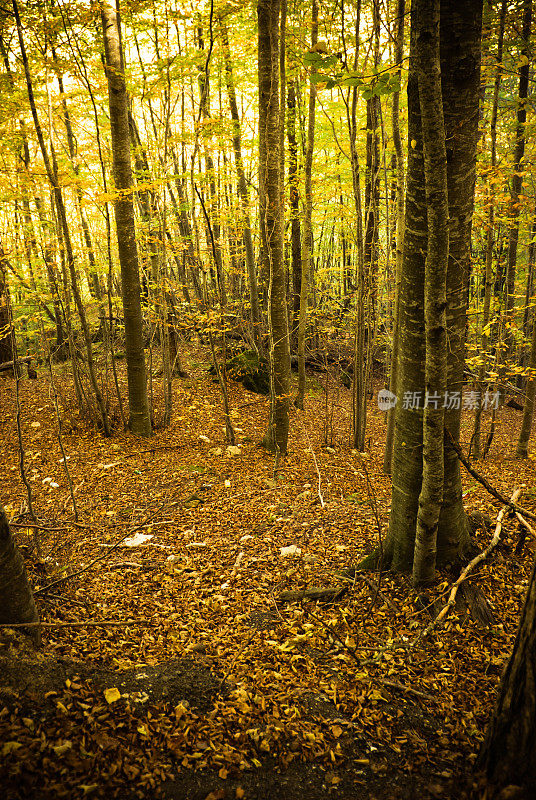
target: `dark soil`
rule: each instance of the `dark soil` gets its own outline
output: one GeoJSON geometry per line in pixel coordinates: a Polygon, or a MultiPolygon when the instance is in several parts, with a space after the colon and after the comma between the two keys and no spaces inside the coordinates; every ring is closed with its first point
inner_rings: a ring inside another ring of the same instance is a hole
{"type": "MultiPolygon", "coordinates": [[[[269,800],[277,796],[289,800],[323,800],[329,797],[358,800],[401,800],[405,798],[462,798],[461,786],[467,777],[459,763],[454,771],[456,755],[445,751],[443,763],[426,763],[426,746],[440,734],[441,722],[427,713],[423,703],[398,698],[390,708],[395,722],[393,733],[404,742],[397,755],[384,742],[355,733],[351,722],[326,695],[309,693],[296,700],[303,718],[345,727],[339,742],[345,758],[331,770],[297,760],[282,770],[278,759],[258,752],[258,768],[246,771],[230,769],[224,779],[215,769],[182,770],[179,763],[173,763],[172,771],[152,793],[142,792],[134,784],[114,796],[128,798],[161,796],[170,800],[235,800],[242,797],[269,800]]],[[[22,719],[28,728],[47,730],[57,743],[74,740],[73,724],[67,715],[57,715],[58,697],[70,708],[65,695],[65,686],[82,690],[87,708],[99,701],[106,689],[116,687],[123,697],[114,707],[145,725],[157,714],[173,715],[173,710],[179,703],[201,715],[211,711],[215,698],[225,696],[226,688],[222,678],[213,674],[203,654],[122,671],[95,664],[49,657],[38,650],[21,634],[6,630],[0,635],[0,701],[5,709],[0,716],[22,719]]],[[[37,800],[52,797],[105,796],[89,774],[76,781],[80,787],[95,786],[95,792],[82,788],[82,794],[66,779],[62,790],[61,778],[40,790],[32,779],[31,798],[37,800]]],[[[0,769],[0,784],[8,800],[29,799],[26,782],[18,785],[16,773],[8,760],[0,769]]],[[[76,729],[90,751],[90,735],[105,752],[104,761],[118,758],[117,741],[104,730],[86,731],[82,722],[82,730],[76,729]]],[[[156,742],[156,760],[164,760],[169,757],[162,742],[156,742]]]]}

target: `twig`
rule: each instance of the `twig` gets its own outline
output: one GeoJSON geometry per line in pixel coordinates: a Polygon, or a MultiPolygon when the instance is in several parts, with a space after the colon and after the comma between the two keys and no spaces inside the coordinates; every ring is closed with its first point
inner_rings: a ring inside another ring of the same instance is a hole
{"type": "Polygon", "coordinates": [[[449,443],[456,453],[459,459],[469,473],[494,497],[509,508],[515,513],[517,512],[531,520],[536,521],[536,515],[529,511],[518,506],[510,500],[509,500],[490,484],[484,476],[483,476],[473,467],[465,456],[459,444],[454,439],[449,431],[445,426],[445,435],[449,443]]]}
{"type": "Polygon", "coordinates": [[[526,528],[531,537],[536,538],[536,531],[524,518],[521,513],[516,511],[515,514],[516,517],[522,526],[526,528]]]}
{"type": "Polygon", "coordinates": [[[369,587],[375,594],[374,598],[375,600],[378,595],[394,612],[398,613],[398,610],[391,600],[379,589],[379,585],[363,574],[361,574],[360,577],[369,587]]]}
{"type": "Polygon", "coordinates": [[[300,416],[298,414],[298,418],[300,422],[308,443],[309,449],[313,459],[315,467],[318,477],[318,485],[317,492],[322,508],[326,507],[325,506],[325,502],[321,491],[322,479],[318,464],[314,450],[307,430],[300,416]]]}
{"type": "Polygon", "coordinates": [[[396,681],[392,681],[387,679],[373,678],[373,680],[376,680],[385,685],[394,688],[398,689],[404,692],[412,694],[418,697],[426,700],[430,702],[435,702],[435,698],[429,694],[420,691],[404,685],[396,681]]]}
{"type": "Polygon", "coordinates": [[[120,546],[123,541],[136,531],[144,527],[151,518],[167,504],[164,501],[156,510],[150,514],[137,526],[131,528],[115,542],[102,554],[94,559],[81,569],[64,576],[52,582],[41,588],[34,591],[34,596],[45,592],[54,586],[64,582],[85,572],[92,568],[95,564],[105,559],[116,549],[120,546]]]}
{"type": "Polygon", "coordinates": [[[417,637],[412,641],[412,646],[417,643],[420,639],[425,638],[433,629],[439,625],[446,616],[449,610],[454,606],[459,586],[465,581],[469,573],[482,561],[486,559],[499,542],[502,528],[503,519],[509,508],[514,507],[517,500],[521,494],[522,489],[516,489],[513,493],[511,498],[499,512],[495,529],[494,534],[490,543],[485,549],[469,562],[451,588],[448,600],[439,613],[417,637]]]}
{"type": "Polygon", "coordinates": [[[125,621],[107,620],[101,621],[90,621],[62,622],[58,621],[46,622],[10,623],[0,623],[0,628],[42,627],[53,628],[93,627],[120,627],[133,625],[140,626],[149,626],[161,624],[161,621],[151,620],[129,620],[125,621]]]}

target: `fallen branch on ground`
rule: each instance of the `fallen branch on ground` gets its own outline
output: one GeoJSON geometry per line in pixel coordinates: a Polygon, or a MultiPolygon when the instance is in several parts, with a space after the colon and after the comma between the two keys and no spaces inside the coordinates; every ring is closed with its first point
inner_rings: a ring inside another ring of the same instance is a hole
{"type": "Polygon", "coordinates": [[[54,581],[39,589],[34,590],[34,596],[45,592],[56,585],[63,583],[89,570],[96,564],[108,557],[111,553],[121,545],[123,541],[137,531],[144,527],[151,518],[152,518],[167,505],[167,501],[159,505],[155,511],[150,513],[140,524],[130,529],[115,542],[102,554],[77,571],[72,572],[54,581]]]}
{"type": "Polygon", "coordinates": [[[464,454],[459,444],[454,439],[449,431],[445,426],[444,431],[448,442],[455,451],[460,461],[471,475],[494,497],[510,509],[515,513],[519,513],[524,516],[532,520],[536,521],[536,515],[531,512],[516,505],[511,499],[509,500],[490,484],[485,477],[480,474],[470,463],[464,454]]]}
{"type": "Polygon", "coordinates": [[[349,586],[334,586],[325,588],[319,587],[310,587],[307,589],[291,591],[285,591],[280,594],[278,598],[279,602],[294,602],[304,600],[311,600],[323,602],[335,602],[342,598],[348,591],[349,586]]]}
{"type": "Polygon", "coordinates": [[[161,625],[161,621],[145,620],[130,620],[124,621],[104,620],[102,621],[89,621],[63,622],[59,621],[45,622],[11,623],[0,623],[0,628],[44,627],[47,628],[63,628],[86,627],[120,627],[133,625],[138,626],[146,626],[161,625]]]}
{"type": "Polygon", "coordinates": [[[482,561],[486,559],[499,542],[502,529],[502,523],[505,515],[510,508],[514,507],[517,500],[521,494],[522,489],[516,489],[513,493],[510,499],[501,510],[498,515],[494,534],[490,543],[485,549],[469,562],[451,588],[448,601],[444,606],[439,613],[419,635],[413,640],[412,645],[416,644],[421,638],[425,638],[446,616],[450,608],[454,606],[458,589],[468,576],[471,571],[482,561]]]}

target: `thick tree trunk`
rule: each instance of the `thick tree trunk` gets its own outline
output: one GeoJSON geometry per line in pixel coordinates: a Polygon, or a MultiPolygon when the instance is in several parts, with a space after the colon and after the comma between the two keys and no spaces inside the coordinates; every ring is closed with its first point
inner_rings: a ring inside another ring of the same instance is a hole
{"type": "MultiPolygon", "coordinates": [[[[383,564],[397,570],[410,570],[413,565],[419,496],[422,488],[423,462],[423,407],[425,398],[424,285],[427,244],[427,226],[421,118],[416,71],[415,6],[412,10],[412,28],[408,92],[409,138],[404,251],[400,291],[399,381],[392,477],[393,482],[390,528],[383,552],[383,564]]],[[[446,316],[449,341],[447,360],[447,403],[444,411],[445,423],[455,439],[459,437],[465,344],[465,333],[470,236],[473,206],[478,117],[481,15],[480,0],[471,0],[462,6],[453,0],[442,0],[440,30],[442,99],[445,128],[450,229],[446,294],[447,300],[446,316]]],[[[443,452],[444,464],[443,497],[437,530],[437,564],[447,563],[464,554],[469,545],[469,534],[463,508],[461,478],[456,453],[446,444],[443,452]]],[[[368,563],[378,563],[378,553],[368,563]]]]}
{"type": "Polygon", "coordinates": [[[511,656],[502,679],[498,700],[483,743],[479,758],[479,766],[486,770],[489,781],[501,787],[509,785],[523,785],[532,790],[531,797],[536,787],[536,749],[534,745],[536,738],[536,564],[532,573],[518,631],[511,656]]]}
{"type": "MultiPolygon", "coordinates": [[[[29,584],[24,563],[21,555],[12,536],[4,509],[0,505],[0,624],[38,622],[39,620],[31,588],[29,584]]],[[[24,629],[38,644],[41,640],[38,627],[24,629]]]]}
{"type": "Polygon", "coordinates": [[[268,311],[269,315],[271,385],[269,427],[263,441],[267,448],[282,455],[287,451],[289,426],[290,358],[286,293],[286,274],[283,250],[282,210],[280,203],[280,157],[278,32],[279,0],[259,0],[258,6],[259,136],[259,186],[261,229],[264,238],[262,252],[265,262],[264,271],[269,277],[268,311]]]}
{"type": "MultiPolygon", "coordinates": [[[[462,4],[455,0],[441,0],[441,72],[446,141],[449,208],[449,257],[447,277],[447,319],[448,343],[447,386],[450,399],[456,391],[462,394],[465,362],[465,342],[467,322],[468,292],[471,257],[471,236],[474,202],[479,115],[482,12],[482,0],[468,0],[462,4]]],[[[444,455],[445,465],[444,495],[438,530],[438,563],[451,561],[470,547],[469,530],[463,506],[459,460],[453,449],[447,442],[444,455]]],[[[462,408],[445,408],[445,424],[456,441],[459,441],[462,408]]]]}
{"type": "Polygon", "coordinates": [[[420,108],[422,125],[427,223],[427,246],[425,266],[424,305],[425,339],[425,404],[423,418],[423,475],[418,507],[412,581],[416,585],[433,581],[435,574],[438,523],[443,497],[444,471],[444,405],[447,371],[446,284],[449,244],[448,224],[449,218],[447,187],[447,162],[441,84],[440,54],[439,43],[440,0],[415,0],[416,38],[416,54],[420,108]]]}
{"type": "Polygon", "coordinates": [[[125,324],[126,352],[129,401],[129,422],[132,433],[142,436],[151,436],[151,425],[147,391],[144,347],[142,331],[142,319],[138,255],[136,242],[132,190],[133,186],[131,162],[127,96],[120,42],[119,23],[114,4],[105,0],[101,4],[101,14],[105,51],[106,71],[108,83],[114,174],[116,197],[114,201],[119,257],[121,269],[123,304],[125,324]]]}

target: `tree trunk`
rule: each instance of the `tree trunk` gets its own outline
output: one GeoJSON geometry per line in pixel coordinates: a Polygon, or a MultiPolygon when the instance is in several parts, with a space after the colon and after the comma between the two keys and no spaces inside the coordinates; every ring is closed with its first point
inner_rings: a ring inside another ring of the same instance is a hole
{"type": "Polygon", "coordinates": [[[114,201],[119,257],[121,268],[123,303],[125,326],[127,372],[129,400],[129,424],[133,433],[142,436],[151,436],[151,425],[147,391],[144,347],[142,331],[142,318],[138,256],[136,243],[132,191],[133,184],[130,151],[127,95],[120,44],[119,21],[113,4],[107,0],[101,2],[101,15],[105,50],[106,72],[108,82],[114,174],[116,196],[114,201]]]}
{"type": "MultiPolygon", "coordinates": [[[[38,622],[39,618],[35,604],[33,594],[28,580],[24,562],[12,536],[4,509],[0,504],[0,624],[14,623],[38,622]]],[[[40,642],[40,635],[38,626],[25,629],[38,645],[40,642]]]]}
{"type": "MultiPolygon", "coordinates": [[[[313,66],[311,69],[308,111],[307,143],[305,157],[305,184],[304,188],[305,202],[303,232],[303,239],[301,247],[301,265],[300,298],[298,329],[298,393],[294,405],[303,410],[306,378],[305,367],[305,347],[308,297],[311,266],[311,256],[313,241],[312,216],[312,172],[314,149],[315,123],[316,88],[314,82],[316,70],[313,66]]],[[[318,5],[317,0],[313,0],[312,4],[311,37],[311,51],[315,49],[318,38],[318,5]]]]}
{"type": "MultiPolygon", "coordinates": [[[[513,160],[513,173],[511,187],[511,218],[508,247],[508,255],[505,290],[506,294],[505,311],[512,316],[514,311],[515,291],[515,281],[519,232],[520,200],[522,189],[524,166],[522,162],[525,153],[527,106],[529,75],[531,56],[529,48],[532,16],[532,0],[523,0],[523,17],[521,55],[522,63],[519,69],[519,84],[517,104],[517,114],[513,160]]],[[[510,346],[513,338],[508,336],[510,346]]]]}
{"type": "MultiPolygon", "coordinates": [[[[398,371],[399,306],[399,294],[402,265],[404,233],[404,158],[400,132],[399,105],[400,90],[393,92],[392,117],[392,128],[396,162],[396,239],[395,294],[393,321],[393,330],[389,390],[395,397],[397,393],[398,371]]],[[[401,66],[403,58],[405,7],[405,0],[397,0],[397,15],[395,39],[395,63],[400,66],[397,74],[401,75],[401,66]]],[[[395,406],[388,411],[388,419],[384,459],[384,470],[385,474],[391,475],[391,469],[394,437],[395,406]]]]}
{"type": "MultiPolygon", "coordinates": [[[[32,80],[25,46],[21,21],[17,1],[12,2],[23,64],[30,107],[42,157],[49,182],[52,188],[58,223],[58,238],[62,240],[64,248],[64,255],[69,274],[72,292],[85,341],[89,377],[105,435],[110,436],[109,422],[101,390],[97,380],[90,331],[78,282],[74,254],[63,195],[58,176],[58,165],[52,140],[50,144],[50,158],[47,150],[36,106],[32,80]]],[[[70,342],[70,349],[72,354],[73,348],[70,342]]]]}
{"type": "MultiPolygon", "coordinates": [[[[412,11],[412,27],[408,89],[409,139],[404,250],[400,292],[400,328],[395,439],[392,475],[392,504],[389,534],[383,549],[383,565],[397,570],[410,570],[413,565],[419,496],[422,488],[423,464],[423,406],[425,398],[424,286],[427,245],[427,225],[421,118],[416,70],[416,7],[412,11]]],[[[464,356],[469,250],[475,178],[480,68],[481,5],[479,0],[471,0],[461,6],[454,0],[442,0],[440,32],[442,97],[445,128],[450,229],[446,293],[447,301],[446,316],[449,344],[447,359],[447,401],[441,397],[437,403],[445,403],[445,423],[455,439],[459,437],[464,356]]],[[[437,531],[437,564],[450,562],[465,553],[469,545],[469,535],[462,500],[461,476],[456,454],[451,447],[444,445],[444,467],[443,496],[437,531]]],[[[367,563],[378,563],[377,552],[367,563]]]]}
{"type": "MultiPolygon", "coordinates": [[[[482,318],[482,330],[480,346],[480,355],[482,362],[479,368],[477,390],[482,398],[487,364],[487,354],[489,342],[489,327],[491,311],[492,283],[492,265],[495,236],[495,206],[492,196],[492,180],[496,177],[497,159],[496,147],[497,133],[498,99],[501,80],[502,57],[507,0],[502,0],[501,4],[497,50],[497,63],[495,75],[490,126],[490,144],[491,148],[490,165],[490,177],[487,189],[487,198],[489,203],[487,224],[486,241],[484,283],[484,300],[482,318]]],[[[474,428],[471,443],[471,450],[475,459],[480,459],[481,455],[480,436],[482,406],[479,402],[475,414],[474,428]]]]}
{"type": "Polygon", "coordinates": [[[288,164],[289,200],[290,212],[291,238],[291,271],[292,293],[291,311],[292,315],[292,346],[296,346],[296,340],[298,324],[300,303],[301,277],[301,231],[299,205],[299,183],[298,160],[298,149],[296,135],[296,101],[295,78],[288,81],[287,100],[287,116],[288,164]]]}
{"type": "Polygon", "coordinates": [[[512,654],[502,678],[499,696],[479,757],[478,765],[486,771],[488,779],[499,788],[510,784],[526,786],[534,792],[536,785],[536,749],[534,745],[536,737],[536,564],[533,569],[512,654]]]}
{"type": "Polygon", "coordinates": [[[233,125],[233,134],[232,139],[238,183],[238,191],[241,202],[243,221],[243,238],[245,253],[246,268],[248,279],[251,309],[251,320],[253,335],[253,339],[258,350],[262,353],[261,326],[261,320],[258,291],[254,250],[251,229],[248,191],[242,155],[240,124],[229,44],[226,24],[221,19],[220,27],[225,65],[225,77],[228,94],[231,117],[233,125]]]}
{"type": "Polygon", "coordinates": [[[283,249],[282,209],[280,203],[280,157],[278,31],[279,9],[279,0],[258,0],[259,137],[259,188],[261,227],[263,238],[264,273],[269,276],[269,294],[268,298],[271,382],[269,427],[263,441],[265,446],[277,454],[283,455],[287,452],[289,427],[290,357],[286,295],[286,274],[283,249]]]}
{"type": "Polygon", "coordinates": [[[413,572],[413,583],[417,585],[434,581],[438,524],[443,496],[444,472],[444,409],[443,402],[447,383],[446,281],[449,245],[448,223],[449,217],[447,186],[447,162],[441,86],[440,46],[440,0],[415,0],[415,19],[417,24],[415,53],[417,65],[420,108],[422,126],[427,225],[427,241],[424,292],[425,352],[425,404],[423,416],[423,474],[418,506],[413,572]]]}
{"type": "Polygon", "coordinates": [[[8,298],[7,294],[9,289],[3,263],[4,259],[3,249],[0,244],[0,363],[11,361],[13,360],[13,351],[8,298]]]}
{"type": "Polygon", "coordinates": [[[530,438],[533,418],[536,390],[536,321],[534,318],[534,307],[532,307],[532,338],[531,351],[529,365],[529,374],[525,394],[525,398],[522,423],[516,453],[517,458],[528,458],[528,446],[530,438]]]}

